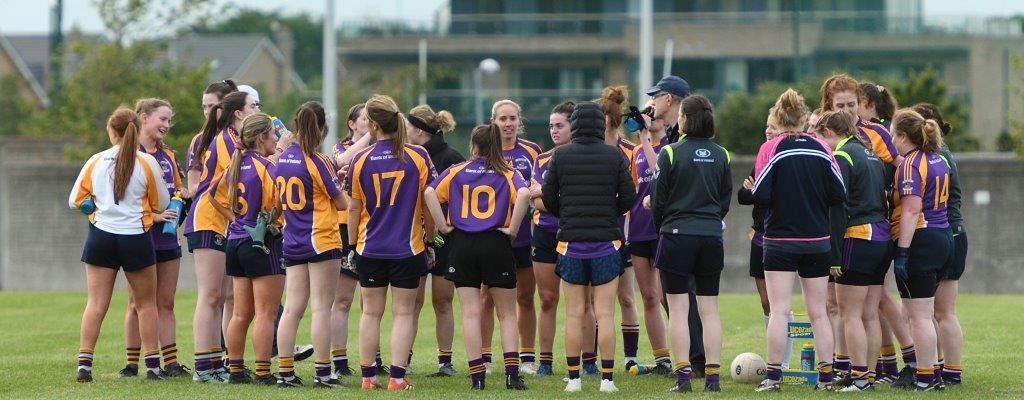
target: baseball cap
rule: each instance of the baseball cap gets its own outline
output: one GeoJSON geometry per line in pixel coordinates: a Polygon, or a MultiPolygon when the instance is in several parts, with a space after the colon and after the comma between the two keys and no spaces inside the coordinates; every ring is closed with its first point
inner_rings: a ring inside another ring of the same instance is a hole
{"type": "Polygon", "coordinates": [[[260,99],[258,91],[253,87],[249,85],[239,85],[238,90],[246,93],[250,95],[256,103],[260,103],[260,99]]]}
{"type": "Polygon", "coordinates": [[[690,86],[687,81],[677,76],[670,75],[663,78],[654,86],[645,90],[645,95],[652,96],[661,92],[665,92],[680,97],[686,97],[690,95],[690,86]]]}

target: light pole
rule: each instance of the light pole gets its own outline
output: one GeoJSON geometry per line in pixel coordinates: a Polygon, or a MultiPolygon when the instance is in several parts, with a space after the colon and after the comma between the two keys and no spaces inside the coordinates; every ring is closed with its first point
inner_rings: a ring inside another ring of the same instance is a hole
{"type": "Polygon", "coordinates": [[[483,101],[483,85],[482,80],[484,75],[493,75],[500,71],[500,64],[494,58],[487,58],[482,60],[474,71],[474,80],[475,118],[478,124],[483,124],[484,122],[482,103],[483,101]]]}
{"type": "Polygon", "coordinates": [[[322,85],[322,100],[326,113],[328,132],[322,143],[322,150],[329,155],[337,141],[338,130],[337,125],[338,104],[337,89],[337,57],[336,34],[334,27],[334,0],[326,0],[323,18],[323,38],[322,71],[323,78],[322,85]]]}

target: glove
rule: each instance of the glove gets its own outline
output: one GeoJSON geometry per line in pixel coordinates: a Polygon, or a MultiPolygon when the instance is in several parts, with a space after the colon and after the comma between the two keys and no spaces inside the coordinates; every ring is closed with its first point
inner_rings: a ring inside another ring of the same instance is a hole
{"type": "Polygon", "coordinates": [[[897,248],[897,252],[894,263],[895,268],[894,270],[895,276],[899,279],[904,281],[908,279],[908,274],[906,269],[906,265],[908,256],[908,248],[897,248]]]}
{"type": "Polygon", "coordinates": [[[269,249],[265,244],[265,238],[267,237],[268,229],[268,220],[265,214],[262,213],[258,215],[256,227],[243,226],[245,230],[249,235],[252,240],[252,247],[260,250],[267,254],[271,253],[269,249]]]}
{"type": "Polygon", "coordinates": [[[354,273],[358,273],[356,266],[355,258],[355,254],[356,254],[354,250],[349,250],[348,254],[342,259],[342,269],[350,270],[354,273]]]}
{"type": "Polygon", "coordinates": [[[445,242],[444,237],[439,233],[437,234],[436,234],[431,243],[435,248],[444,246],[445,242]]]}

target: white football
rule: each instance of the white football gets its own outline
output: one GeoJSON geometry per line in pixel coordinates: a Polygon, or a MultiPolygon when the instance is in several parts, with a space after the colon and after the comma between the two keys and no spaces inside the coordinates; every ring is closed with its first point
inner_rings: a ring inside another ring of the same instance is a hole
{"type": "Polygon", "coordinates": [[[766,372],[766,363],[760,356],[754,353],[747,352],[739,355],[733,360],[730,367],[732,379],[736,382],[749,384],[758,383],[764,379],[766,372]]]}

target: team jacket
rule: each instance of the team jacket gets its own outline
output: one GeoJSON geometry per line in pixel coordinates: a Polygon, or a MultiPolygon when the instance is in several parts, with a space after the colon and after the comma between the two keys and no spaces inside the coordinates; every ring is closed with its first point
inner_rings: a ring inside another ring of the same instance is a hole
{"type": "Polygon", "coordinates": [[[849,137],[839,143],[834,154],[847,188],[847,200],[845,204],[833,207],[831,240],[832,244],[832,265],[840,265],[843,239],[847,238],[874,241],[889,241],[889,225],[886,215],[887,211],[886,186],[887,179],[886,166],[874,152],[857,139],[849,137]]]}
{"type": "Polygon", "coordinates": [[[730,158],[727,150],[706,138],[690,138],[684,136],[680,141],[664,147],[658,157],[658,171],[651,189],[651,212],[654,225],[661,234],[680,234],[710,236],[721,236],[724,227],[723,220],[729,210],[732,187],[730,158]]]}

